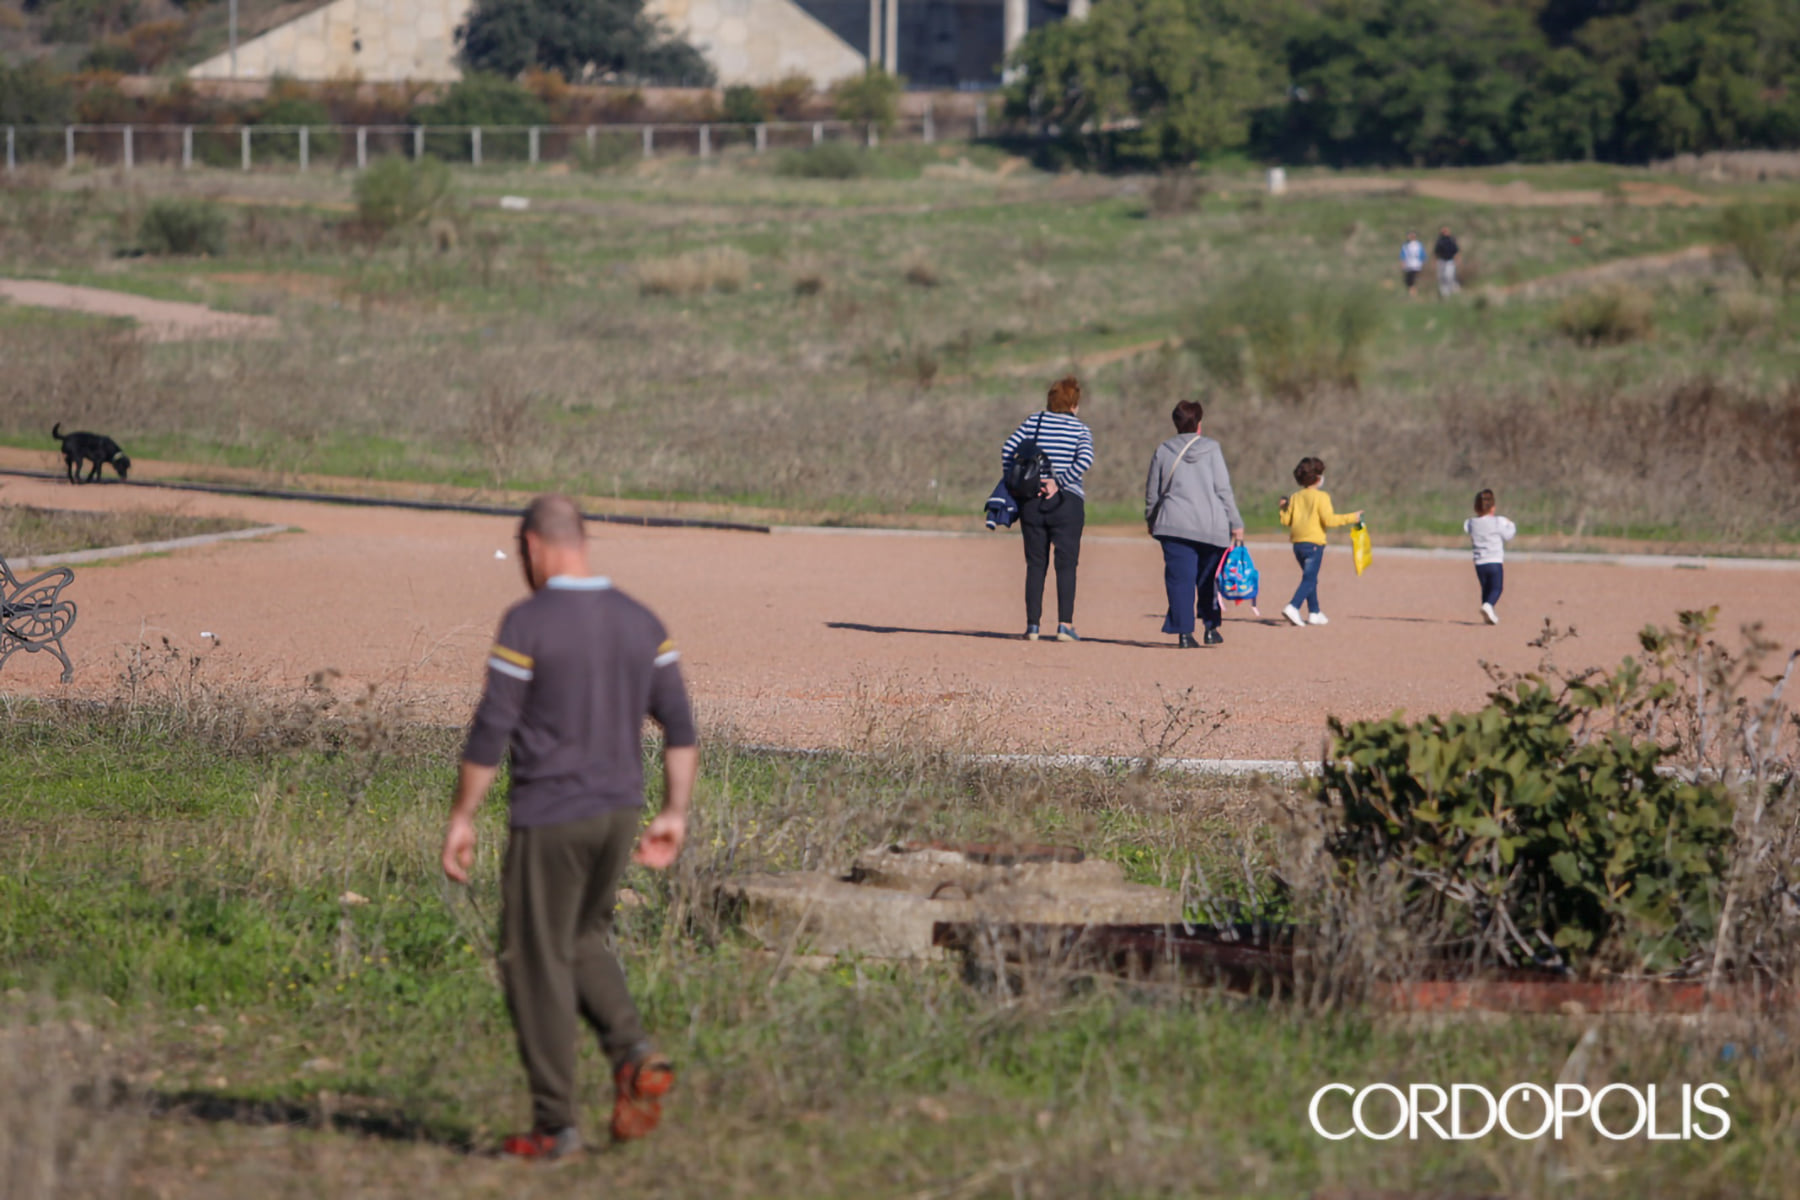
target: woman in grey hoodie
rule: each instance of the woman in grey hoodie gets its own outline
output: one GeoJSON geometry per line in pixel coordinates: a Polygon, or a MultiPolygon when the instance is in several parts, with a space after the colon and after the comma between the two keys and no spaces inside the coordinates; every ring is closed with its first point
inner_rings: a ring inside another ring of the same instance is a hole
{"type": "Polygon", "coordinates": [[[1194,635],[1196,616],[1204,627],[1204,643],[1209,646],[1223,643],[1219,630],[1222,614],[1216,583],[1217,572],[1230,544],[1243,538],[1243,526],[1219,443],[1200,434],[1203,407],[1196,401],[1181,401],[1171,413],[1177,434],[1159,445],[1151,461],[1145,485],[1145,512],[1150,534],[1158,540],[1163,550],[1168,608],[1162,631],[1178,635],[1178,647],[1197,647],[1194,635]]]}

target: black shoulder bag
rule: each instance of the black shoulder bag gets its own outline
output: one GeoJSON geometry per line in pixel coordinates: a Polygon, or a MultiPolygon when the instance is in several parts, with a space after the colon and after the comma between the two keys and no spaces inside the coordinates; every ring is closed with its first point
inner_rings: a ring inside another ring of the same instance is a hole
{"type": "Polygon", "coordinates": [[[1055,467],[1040,447],[1037,439],[1044,415],[1041,411],[1033,428],[1033,435],[1021,441],[1014,454],[1003,481],[1009,493],[1021,504],[1038,497],[1045,479],[1053,477],[1055,467]]]}

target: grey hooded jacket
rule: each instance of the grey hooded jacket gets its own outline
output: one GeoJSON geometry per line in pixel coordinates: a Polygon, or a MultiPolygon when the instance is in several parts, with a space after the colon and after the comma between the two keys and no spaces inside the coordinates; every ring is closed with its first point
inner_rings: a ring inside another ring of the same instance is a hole
{"type": "Polygon", "coordinates": [[[1145,512],[1147,518],[1166,489],[1167,493],[1150,534],[1156,537],[1171,537],[1217,546],[1229,546],[1232,530],[1244,527],[1219,443],[1210,438],[1179,434],[1160,444],[1153,456],[1146,480],[1145,512]]]}

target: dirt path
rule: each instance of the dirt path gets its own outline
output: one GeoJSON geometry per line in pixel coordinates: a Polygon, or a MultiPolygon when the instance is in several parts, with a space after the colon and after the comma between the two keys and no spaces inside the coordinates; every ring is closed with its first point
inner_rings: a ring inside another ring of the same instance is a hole
{"type": "Polygon", "coordinates": [[[132,294],[90,287],[33,280],[0,280],[0,297],[20,304],[79,312],[97,316],[127,318],[137,321],[140,336],[148,341],[165,342],[206,338],[268,335],[278,330],[278,323],[271,317],[221,312],[193,303],[158,300],[132,294]]]}
{"type": "MultiPolygon", "coordinates": [[[[1685,609],[1720,604],[1722,629],[1759,619],[1779,642],[1800,643],[1795,570],[1518,562],[1510,573],[1500,628],[1479,623],[1472,569],[1462,560],[1390,554],[1357,580],[1340,552],[1328,556],[1321,590],[1334,623],[1323,629],[1291,629],[1273,617],[1298,574],[1286,547],[1257,547],[1268,617],[1229,609],[1223,648],[1180,653],[1158,630],[1163,602],[1158,551],[1144,538],[1090,538],[1083,550],[1078,621],[1084,644],[1023,643],[1017,535],[970,537],[923,533],[779,532],[773,535],[601,528],[594,538],[594,565],[657,609],[684,646],[686,668],[708,726],[750,740],[795,746],[856,745],[916,731],[971,750],[1140,753],[1170,710],[1207,728],[1222,713],[1218,732],[1183,739],[1172,752],[1203,757],[1284,758],[1317,753],[1327,713],[1359,717],[1475,706],[1488,688],[1481,660],[1524,670],[1540,660],[1530,641],[1546,617],[1581,634],[1560,653],[1570,665],[1613,662],[1636,647],[1636,630],[1685,609]]],[[[321,667],[400,690],[429,718],[464,721],[499,614],[522,593],[506,519],[148,492],[117,485],[85,488],[11,479],[8,501],[81,508],[160,507],[296,526],[304,532],[79,570],[70,594],[82,608],[71,642],[78,694],[110,695],[124,657],[142,640],[195,651],[214,635],[203,678],[292,687],[321,667]]],[[[2,681],[6,691],[55,695],[64,690],[42,656],[15,656],[2,681]]]]}
{"type": "Polygon", "coordinates": [[[1504,184],[1436,177],[1417,179],[1362,175],[1324,175],[1290,181],[1286,189],[1291,195],[1414,195],[1453,203],[1524,207],[1598,207],[1617,200],[1632,206],[1656,207],[1665,206],[1688,207],[1723,203],[1720,199],[1671,184],[1648,181],[1622,181],[1616,194],[1598,189],[1541,190],[1520,179],[1504,184]]]}

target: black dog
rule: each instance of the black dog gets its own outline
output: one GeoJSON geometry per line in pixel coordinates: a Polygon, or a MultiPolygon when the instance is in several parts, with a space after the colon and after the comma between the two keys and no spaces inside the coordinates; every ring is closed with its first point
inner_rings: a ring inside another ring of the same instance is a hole
{"type": "Polygon", "coordinates": [[[52,437],[61,441],[68,478],[70,483],[94,482],[99,480],[103,465],[110,463],[115,469],[120,479],[125,481],[132,462],[111,437],[87,432],[75,432],[65,435],[61,433],[59,421],[53,428],[52,437]],[[87,462],[92,462],[91,472],[83,479],[80,468],[87,462]]]}

